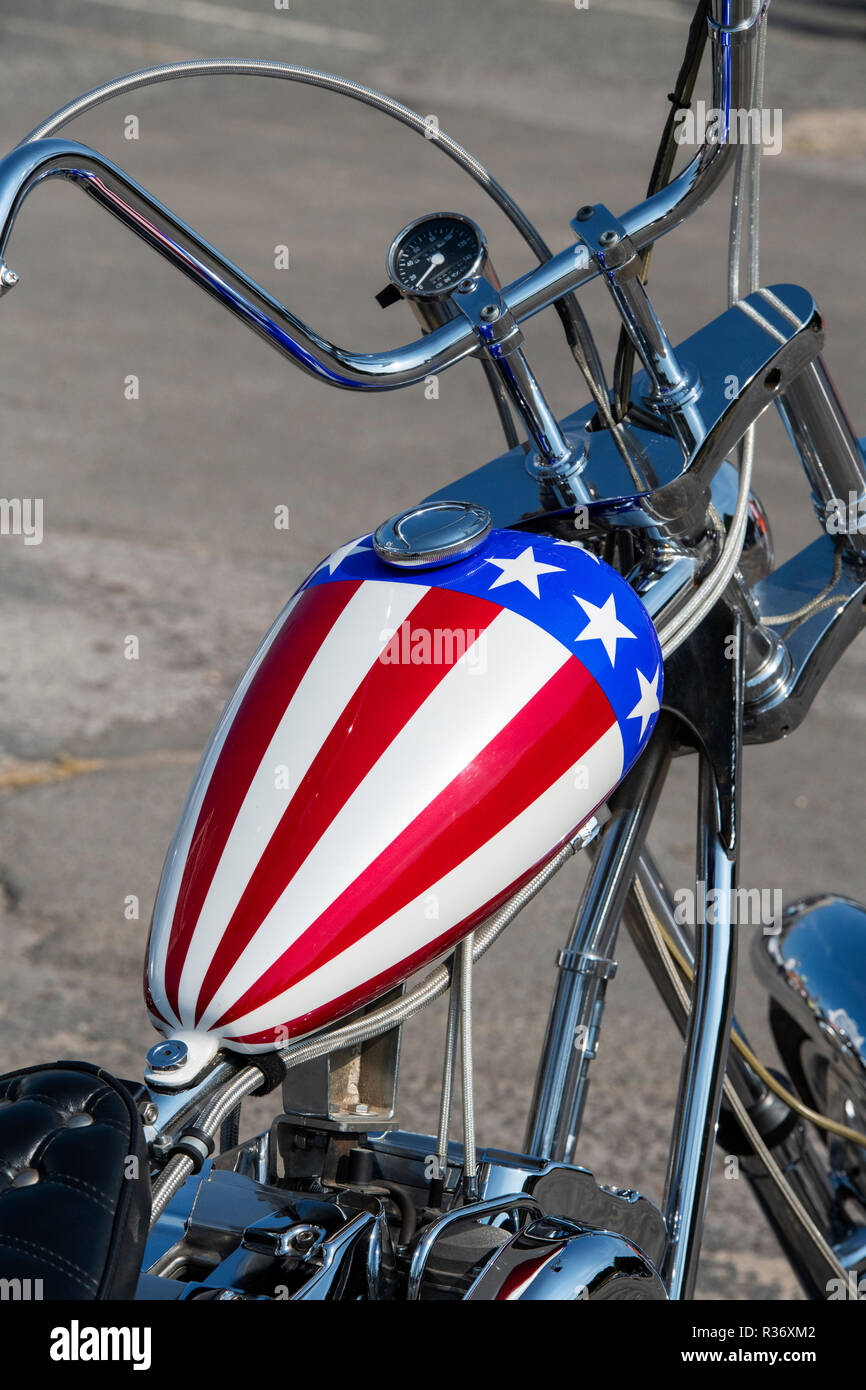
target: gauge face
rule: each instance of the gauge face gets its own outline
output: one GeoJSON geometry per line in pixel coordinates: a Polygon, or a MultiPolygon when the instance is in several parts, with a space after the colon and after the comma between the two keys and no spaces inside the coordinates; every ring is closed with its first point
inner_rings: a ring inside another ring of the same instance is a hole
{"type": "Polygon", "coordinates": [[[480,270],[484,262],[486,251],[483,235],[474,222],[460,214],[442,213],[419,219],[401,231],[390,248],[388,259],[388,273],[393,283],[405,293],[417,296],[440,296],[452,292],[461,281],[480,270]]]}

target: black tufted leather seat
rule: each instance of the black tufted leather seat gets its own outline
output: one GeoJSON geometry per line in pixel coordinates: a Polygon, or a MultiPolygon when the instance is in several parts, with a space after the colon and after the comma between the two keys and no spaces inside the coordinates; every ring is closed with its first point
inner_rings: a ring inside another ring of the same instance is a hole
{"type": "Polygon", "coordinates": [[[142,1126],[131,1093],[109,1073],[87,1063],[72,1061],[34,1067],[0,1077],[0,1280],[31,1280],[30,1286],[3,1285],[4,1297],[40,1297],[53,1300],[123,1299],[133,1297],[148,1229],[150,1206],[149,1168],[142,1126]]]}

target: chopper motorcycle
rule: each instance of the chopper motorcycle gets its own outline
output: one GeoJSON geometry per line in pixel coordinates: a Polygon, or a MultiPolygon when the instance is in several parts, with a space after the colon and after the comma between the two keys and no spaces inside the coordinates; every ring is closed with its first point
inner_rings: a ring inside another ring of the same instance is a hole
{"type": "Polygon", "coordinates": [[[0,162],[0,295],[18,284],[6,254],[23,199],[48,178],[71,182],[319,385],[359,391],[399,390],[473,359],[481,364],[504,434],[505,452],[330,554],[290,598],[243,675],[206,748],[162,871],[148,943],[144,999],[157,1032],[141,1081],[118,1080],[96,1064],[60,1061],[0,1076],[0,1269],[5,1279],[42,1279],[46,1299],[330,1301],[686,1300],[694,1293],[714,1143],[736,1156],[807,1297],[828,1299],[866,1268],[866,906],[826,893],[792,904],[753,949],[785,1075],[765,1067],[734,1018],[742,749],[791,734],[866,617],[866,459],[823,362],[824,320],[806,288],[760,284],[758,253],[760,141],[744,137],[743,120],[761,109],[769,0],[700,0],[646,198],[621,216],[596,203],[575,210],[570,244],[554,253],[507,192],[470,153],[408,108],[347,78],[267,60],[191,60],[135,72],[87,93],[48,118],[0,162]],[[416,336],[396,350],[368,354],[339,347],[285,308],[108,159],[60,134],[73,119],[108,99],[156,82],[225,72],[303,82],[363,103],[427,138],[484,189],[526,241],[531,267],[503,286],[480,226],[458,211],[420,215],[394,237],[380,303],[412,310],[416,336]],[[664,1201],[603,1185],[577,1161],[582,1112],[623,926],[684,1038],[664,1201]],[[472,989],[475,963],[576,852],[591,859],[573,929],[557,960],[557,977],[524,1140],[512,1153],[477,1147],[473,1104],[472,989]],[[732,175],[729,308],[676,347],[646,289],[651,251],[732,175]],[[819,534],[799,555],[775,568],[767,517],[752,488],[755,421],[775,405],[810,485],[819,534]],[[646,841],[667,771],[677,755],[697,758],[697,911],[684,923],[646,841]],[[400,1032],[422,1008],[448,993],[441,1090],[429,1135],[397,1127],[400,1032]],[[529,361],[523,327],[551,305],[585,383],[587,402],[558,420],[529,361]],[[575,292],[598,277],[622,320],[611,388],[575,292]],[[705,142],[675,177],[677,133],[708,45],[713,88],[705,142]],[[242,1138],[242,1102],[278,1094],[271,1125],[242,1138]],[[462,1136],[452,1134],[459,1079],[462,1136]]]}

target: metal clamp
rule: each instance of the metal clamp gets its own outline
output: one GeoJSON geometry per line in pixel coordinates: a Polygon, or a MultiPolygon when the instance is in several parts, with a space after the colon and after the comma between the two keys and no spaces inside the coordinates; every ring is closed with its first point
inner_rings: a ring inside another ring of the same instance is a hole
{"type": "Polygon", "coordinates": [[[737,23],[731,24],[725,24],[708,15],[707,22],[711,36],[715,38],[720,36],[733,37],[749,37],[755,26],[761,21],[769,7],[770,0],[758,0],[758,5],[753,14],[737,23]]]}
{"type": "Polygon", "coordinates": [[[495,361],[519,349],[524,340],[522,331],[503,298],[500,290],[484,274],[461,282],[453,296],[453,301],[470,323],[485,353],[495,361]]]}
{"type": "Polygon", "coordinates": [[[562,970],[596,977],[605,980],[613,978],[617,970],[617,964],[615,960],[567,948],[561,948],[557,954],[556,965],[562,970]]]}

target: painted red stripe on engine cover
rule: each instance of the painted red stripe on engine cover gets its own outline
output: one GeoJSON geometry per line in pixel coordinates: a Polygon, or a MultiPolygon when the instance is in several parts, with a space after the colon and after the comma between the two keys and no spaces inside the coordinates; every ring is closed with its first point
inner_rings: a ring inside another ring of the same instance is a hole
{"type": "Polygon", "coordinates": [[[471,647],[502,610],[494,601],[434,588],[424,594],[356,688],[297,789],[259,861],[220,940],[204,978],[196,1006],[196,1027],[214,994],[313,848],[371,769],[462,654],[471,647]],[[413,635],[441,635],[451,633],[449,641],[439,640],[443,660],[416,664],[411,661],[413,635]]]}
{"type": "Polygon", "coordinates": [[[171,1008],[177,1015],[179,982],[194,929],[217,866],[247,790],[287,706],[324,639],[360,585],[356,582],[339,581],[310,589],[303,594],[274,639],[253,680],[225,740],[205,794],[190,845],[175,908],[165,963],[165,990],[171,1008]]]}
{"type": "Polygon", "coordinates": [[[477,850],[532,803],[616,723],[615,715],[600,686],[576,658],[572,656],[481,752],[227,1011],[211,1027],[216,1031],[261,1006],[325,964],[427,890],[477,850]]]}
{"type": "Polygon", "coordinates": [[[495,1295],[495,1301],[505,1301],[516,1299],[541,1271],[559,1255],[565,1247],[565,1241],[540,1254],[528,1257],[509,1271],[495,1295]]]}

